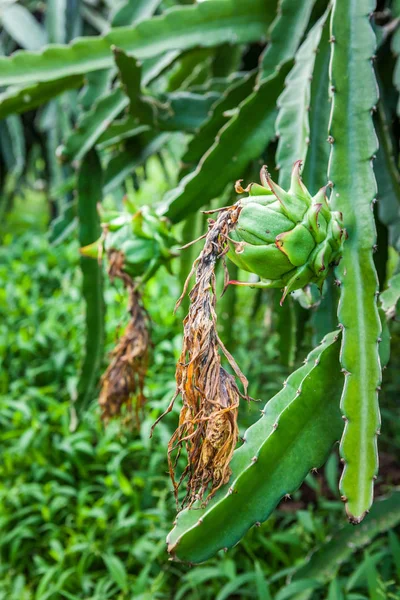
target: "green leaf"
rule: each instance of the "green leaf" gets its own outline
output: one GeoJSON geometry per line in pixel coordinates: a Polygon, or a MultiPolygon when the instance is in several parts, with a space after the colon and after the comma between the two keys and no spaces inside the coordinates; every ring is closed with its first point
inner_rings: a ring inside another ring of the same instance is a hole
{"type": "Polygon", "coordinates": [[[293,582],[292,582],[282,588],[275,597],[275,600],[285,600],[292,599],[296,598],[296,595],[302,592],[308,591],[312,592],[312,591],[317,589],[321,586],[319,582],[312,579],[303,579],[293,582]]]}
{"type": "Polygon", "coordinates": [[[111,576],[120,589],[126,593],[128,592],[128,579],[126,570],[124,565],[122,561],[114,554],[103,554],[102,557],[105,564],[111,576]]]}
{"type": "Polygon", "coordinates": [[[339,580],[337,579],[333,579],[329,587],[328,595],[327,600],[344,600],[344,598],[340,584],[339,580]]]}
{"type": "MultiPolygon", "coordinates": [[[[81,261],[81,266],[83,277],[82,293],[86,304],[86,330],[85,355],[78,385],[78,397],[76,401],[76,407],[78,414],[82,414],[93,395],[94,390],[98,382],[99,370],[103,356],[105,307],[103,297],[103,283],[102,268],[98,261],[82,256],[81,261]]],[[[96,205],[102,200],[102,166],[96,153],[93,149],[85,158],[79,170],[77,187],[78,197],[79,239],[81,247],[86,246],[97,240],[101,233],[101,229],[96,205]]]]}
{"type": "Polygon", "coordinates": [[[28,9],[16,3],[10,4],[2,4],[0,11],[0,20],[6,32],[23,48],[30,50],[40,50],[47,42],[47,37],[46,32],[34,17],[28,9]]]}
{"type": "Polygon", "coordinates": [[[49,240],[53,245],[57,245],[61,243],[74,231],[78,224],[77,209],[76,201],[72,201],[64,206],[60,215],[50,223],[49,240]]]}
{"type": "Polygon", "coordinates": [[[274,124],[276,116],[276,101],[288,69],[287,65],[282,71],[266,80],[246,99],[239,106],[237,112],[221,130],[213,145],[203,157],[195,171],[184,177],[176,188],[167,193],[159,209],[159,214],[164,214],[174,222],[178,222],[211,201],[222,193],[227,185],[239,178],[244,172],[251,160],[257,159],[274,136],[274,124]]]}
{"type": "Polygon", "coordinates": [[[308,0],[304,3],[297,0],[281,0],[278,5],[278,10],[277,15],[272,24],[268,36],[269,42],[262,57],[260,66],[261,72],[261,80],[270,77],[274,72],[279,71],[282,65],[293,58],[297,49],[306,30],[315,1],[316,0],[308,0]]]}
{"type": "Polygon", "coordinates": [[[343,426],[339,409],[339,399],[343,381],[340,375],[338,334],[332,333],[309,356],[305,364],[291,375],[282,391],[266,404],[262,418],[245,432],[243,445],[235,451],[231,463],[232,473],[229,483],[222,487],[204,508],[196,507],[184,510],[178,514],[176,526],[168,536],[169,551],[180,560],[196,563],[204,561],[222,548],[228,548],[236,544],[251,526],[267,519],[282,497],[295,491],[311,469],[323,463],[333,444],[340,436],[343,426]]]}
{"type": "Polygon", "coordinates": [[[125,0],[117,6],[116,10],[111,22],[112,27],[121,27],[129,25],[140,20],[146,19],[152,16],[160,3],[160,0],[125,0]]]}
{"type": "Polygon", "coordinates": [[[24,87],[10,87],[0,95],[0,120],[13,113],[22,113],[33,109],[41,105],[55,97],[66,90],[78,88],[83,84],[83,77],[79,75],[64,78],[54,81],[34,84],[24,87]]]}
{"type": "Polygon", "coordinates": [[[67,8],[67,0],[47,0],[45,20],[48,39],[48,43],[56,43],[61,44],[67,42],[67,30],[66,26],[67,8]]]}
{"type": "Polygon", "coordinates": [[[331,19],[331,37],[336,40],[332,45],[331,69],[332,105],[330,132],[332,145],[329,176],[334,186],[331,198],[334,210],[342,211],[348,238],[344,245],[343,258],[338,269],[338,277],[341,282],[341,294],[338,315],[343,331],[341,361],[346,381],[340,405],[346,420],[340,451],[345,464],[339,487],[346,503],[346,513],[353,522],[360,523],[373,502],[373,482],[378,468],[377,435],[380,425],[378,394],[381,378],[378,344],[381,328],[377,305],[378,282],[372,255],[376,237],[372,206],[376,193],[376,184],[370,158],[378,151],[371,111],[377,102],[377,86],[370,58],[375,53],[375,38],[369,22],[369,15],[374,9],[374,0],[335,0],[331,19]]]}
{"type": "Polygon", "coordinates": [[[380,299],[382,308],[386,313],[391,312],[395,312],[396,306],[400,298],[400,273],[393,276],[388,282],[388,286],[385,291],[380,294],[380,299]]]}
{"type": "Polygon", "coordinates": [[[258,598],[258,600],[273,600],[269,590],[268,584],[262,570],[261,564],[257,561],[255,564],[255,580],[258,598]]]}
{"type": "Polygon", "coordinates": [[[89,37],[78,39],[68,46],[49,46],[42,53],[16,52],[11,58],[0,57],[0,85],[19,85],[33,82],[56,80],[67,76],[87,73],[95,70],[109,68],[114,64],[110,47],[114,45],[141,60],[157,56],[172,50],[184,50],[198,46],[214,46],[234,40],[236,44],[258,41],[262,38],[269,21],[269,14],[264,0],[210,0],[199,4],[173,8],[162,15],[129,27],[120,27],[110,31],[104,37],[89,37]]]}
{"type": "Polygon", "coordinates": [[[347,525],[334,535],[312,555],[306,564],[297,570],[294,579],[312,578],[321,582],[326,582],[334,578],[341,564],[354,554],[355,550],[368,544],[378,535],[396,527],[400,522],[400,492],[396,491],[386,499],[379,499],[365,518],[362,524],[356,528],[352,525],[347,525]]]}
{"type": "Polygon", "coordinates": [[[398,535],[394,531],[390,530],[388,535],[389,539],[389,545],[391,554],[393,558],[393,561],[396,567],[397,576],[400,577],[400,541],[398,535]]]}
{"type": "MultiPolygon", "coordinates": [[[[285,88],[278,100],[279,111],[276,123],[276,130],[279,137],[276,160],[279,167],[279,183],[284,189],[289,188],[293,164],[298,160],[305,160],[310,140],[309,107],[310,109],[311,83],[315,62],[318,51],[323,29],[327,20],[328,12],[326,12],[317,22],[312,29],[296,54],[295,63],[285,82],[285,88]]],[[[320,187],[327,182],[323,180],[320,183],[320,187]]]]}
{"type": "Polygon", "coordinates": [[[231,598],[240,594],[240,588],[247,583],[254,580],[255,576],[254,573],[245,573],[235,577],[232,581],[230,581],[223,586],[214,600],[228,600],[231,598]]]}

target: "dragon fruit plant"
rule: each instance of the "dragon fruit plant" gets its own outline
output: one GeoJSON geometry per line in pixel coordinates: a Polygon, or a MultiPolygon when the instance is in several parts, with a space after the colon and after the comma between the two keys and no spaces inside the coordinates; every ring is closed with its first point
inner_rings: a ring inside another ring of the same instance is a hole
{"type": "MultiPolygon", "coordinates": [[[[59,192],[50,236],[57,243],[77,229],[82,246],[91,246],[101,233],[97,204],[105,198],[119,208],[124,196],[145,188],[148,161],[160,161],[169,190],[133,215],[104,217],[103,253],[108,255],[109,276],[121,278],[129,292],[130,324],[112,356],[110,368],[102,379],[101,402],[105,419],[114,415],[133,393],[141,411],[148,342],[146,312],[137,293],[160,265],[170,263],[173,235],[186,246],[200,234],[194,232],[200,209],[206,209],[209,219],[200,256],[190,258],[190,247],[174,259],[188,278],[183,292],[187,292],[193,274],[188,313],[183,324],[183,348],[176,370],[176,392],[165,412],[181,397],[179,422],[168,447],[169,466],[179,513],[168,539],[169,552],[178,559],[196,563],[236,544],[249,528],[266,520],[281,499],[295,491],[311,470],[322,465],[337,442],[343,468],[339,486],[347,517],[354,525],[369,517],[378,470],[378,437],[381,427],[378,397],[390,352],[390,330],[399,297],[400,183],[399,175],[400,3],[396,0],[344,0],[210,0],[185,5],[160,2],[118,3],[105,34],[0,57],[0,142],[0,186],[8,193],[24,174],[21,164],[39,163],[36,156],[51,157],[52,189],[59,192]],[[215,266],[224,263],[227,293],[237,293],[236,284],[278,289],[282,304],[277,315],[292,310],[280,342],[291,355],[298,319],[294,304],[322,291],[323,302],[312,302],[313,322],[321,343],[311,350],[304,364],[291,373],[280,392],[266,402],[261,418],[239,439],[238,423],[248,383],[217,329],[219,307],[215,266]],[[25,122],[41,142],[32,155],[17,141],[25,122]],[[260,183],[242,187],[239,177],[251,182],[264,163],[260,183]],[[5,160],[16,166],[11,180],[3,179],[5,160]],[[69,114],[59,109],[64,98],[77,100],[69,114]],[[188,460],[178,475],[176,459],[181,452],[188,460]],[[57,154],[63,164],[55,163],[55,141],[62,145],[57,154]],[[175,165],[178,183],[171,182],[171,163],[175,165]],[[230,199],[235,180],[239,199],[230,199]]],[[[85,396],[93,398],[103,354],[102,331],[104,321],[102,275],[98,261],[82,257],[83,291],[87,306],[87,339],[80,384],[85,396]]],[[[84,406],[80,393],[76,405],[84,406]]]]}

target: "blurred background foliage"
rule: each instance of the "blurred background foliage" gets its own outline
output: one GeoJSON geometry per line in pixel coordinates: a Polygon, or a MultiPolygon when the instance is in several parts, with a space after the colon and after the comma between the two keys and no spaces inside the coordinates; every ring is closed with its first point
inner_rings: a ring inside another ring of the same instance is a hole
{"type": "MultiPolygon", "coordinates": [[[[192,172],[222,126],[234,115],[236,105],[250,93],[263,43],[244,43],[237,48],[227,44],[164,56],[165,65],[149,59],[147,83],[157,101],[180,102],[177,122],[160,112],[160,131],[155,134],[122,113],[129,102],[109,106],[110,98],[119,101],[115,67],[93,72],[87,78],[68,81],[62,94],[41,87],[38,102],[34,89],[14,89],[1,103],[7,114],[0,124],[1,251],[0,263],[0,600],[208,599],[257,598],[334,600],[395,599],[400,597],[400,509],[396,503],[355,537],[351,526],[342,526],[342,505],[336,487],[341,472],[336,447],[321,472],[310,474],[302,487],[259,528],[252,528],[236,548],[197,567],[167,561],[165,538],[176,513],[167,470],[166,447],[178,417],[178,406],[159,426],[150,441],[149,428],[173,395],[175,363],[180,353],[183,308],[174,316],[174,305],[199,244],[174,261],[172,275],[161,269],[145,288],[145,303],[152,321],[153,356],[145,388],[148,402],[141,430],[137,432],[127,414],[103,428],[96,403],[98,387],[90,390],[90,407],[78,421],[73,402],[79,397],[79,376],[85,353],[86,325],[79,252],[76,186],[76,167],[94,145],[104,161],[104,206],[121,209],[124,197],[139,205],[158,201],[185,175],[192,172]],[[177,88],[192,95],[186,110],[177,88]],[[190,137],[204,120],[207,135],[190,137]],[[316,562],[303,566],[310,553],[315,553],[316,562]],[[31,110],[15,111],[22,99],[31,110]],[[227,102],[223,95],[228,89],[234,100],[227,102]],[[109,110],[114,123],[104,125],[109,110]]],[[[287,376],[331,325],[327,315],[333,310],[323,304],[323,312],[306,310],[290,298],[280,313],[272,309],[280,301],[275,291],[239,289],[227,291],[220,304],[221,335],[251,382],[250,395],[264,400],[278,391],[287,376]]],[[[20,2],[0,0],[0,52],[7,56],[18,49],[39,50],[49,43],[67,43],[76,37],[97,35],[190,1],[35,0],[20,2]]],[[[393,323],[391,370],[386,372],[382,394],[381,468],[377,484],[378,495],[386,495],[400,483],[400,441],[398,392],[400,381],[399,326],[393,323]]],[[[106,308],[104,357],[99,372],[106,367],[107,358],[126,322],[126,300],[121,285],[103,282],[106,308]]],[[[188,241],[205,230],[206,219],[197,213],[177,227],[181,240],[188,241]]],[[[240,426],[242,431],[258,418],[260,405],[251,402],[242,412],[240,426]]],[[[246,164],[246,180],[255,179],[259,160],[246,164]]],[[[275,141],[264,150],[263,159],[274,165],[275,141]]],[[[231,193],[221,188],[218,206],[230,201],[231,193]]],[[[323,12],[323,1],[315,3],[314,20],[323,12]]]]}

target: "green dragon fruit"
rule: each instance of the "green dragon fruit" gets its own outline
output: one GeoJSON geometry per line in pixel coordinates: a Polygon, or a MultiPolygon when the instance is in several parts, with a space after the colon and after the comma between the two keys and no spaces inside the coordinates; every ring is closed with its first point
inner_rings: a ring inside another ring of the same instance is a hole
{"type": "Polygon", "coordinates": [[[241,208],[239,217],[230,234],[228,257],[241,269],[258,275],[261,281],[257,283],[229,282],[240,285],[250,285],[255,287],[284,288],[281,304],[288,293],[314,282],[321,288],[331,266],[337,265],[341,257],[342,244],[346,236],[341,213],[332,211],[329,206],[326,194],[327,185],[320,189],[316,195],[312,197],[303,183],[300,176],[301,161],[297,161],[293,166],[290,189],[286,192],[271,179],[265,166],[261,171],[261,185],[252,183],[244,191],[239,181],[236,186],[238,193],[248,192],[250,197],[239,200],[238,204],[241,208]]]}
{"type": "Polygon", "coordinates": [[[121,257],[120,265],[126,274],[135,279],[140,278],[141,283],[147,281],[162,264],[168,267],[172,257],[177,255],[170,249],[177,243],[169,231],[169,224],[167,219],[156,216],[148,206],[143,206],[132,214],[128,212],[108,211],[101,211],[100,215],[102,223],[103,233],[100,239],[92,244],[80,249],[83,255],[95,258],[102,255],[104,250],[109,259],[117,254],[121,257]]]}

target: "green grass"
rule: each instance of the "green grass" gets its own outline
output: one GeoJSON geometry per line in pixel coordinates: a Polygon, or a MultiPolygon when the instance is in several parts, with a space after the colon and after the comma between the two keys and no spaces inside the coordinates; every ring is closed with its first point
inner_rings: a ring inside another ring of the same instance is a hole
{"type": "MultiPolygon", "coordinates": [[[[343,522],[342,505],[337,496],[338,462],[334,454],[320,475],[310,475],[306,484],[261,527],[252,529],[235,549],[195,568],[168,561],[165,540],[176,511],[167,474],[166,445],[177,420],[178,406],[149,439],[148,434],[154,418],[167,406],[174,389],[174,367],[180,350],[181,328],[179,317],[173,315],[173,306],[179,290],[175,279],[162,270],[146,291],[146,302],[153,321],[153,362],[147,383],[148,410],[140,433],[115,421],[104,430],[95,401],[78,427],[71,427],[71,401],[75,396],[84,338],[84,310],[80,290],[81,279],[77,241],[72,239],[53,249],[47,242],[43,229],[44,202],[36,200],[20,221],[18,208],[10,217],[0,253],[0,361],[0,600],[81,600],[132,599],[219,600],[241,598],[270,599],[300,598],[361,600],[365,598],[395,598],[399,580],[399,537],[394,533],[376,538],[366,550],[354,553],[330,586],[309,580],[287,586],[286,577],[343,522]],[[39,218],[25,219],[28,213],[39,218]]],[[[247,328],[254,298],[248,290],[240,293],[235,324],[235,355],[246,372],[251,372],[254,397],[267,397],[278,389],[287,372],[278,361],[277,333],[265,326],[256,335],[247,328]]],[[[107,311],[107,347],[109,351],[124,323],[126,301],[120,289],[109,285],[106,290],[107,311]]],[[[258,416],[258,403],[242,411],[242,428],[258,416]]],[[[265,318],[262,306],[258,318],[265,318]]],[[[389,415],[395,414],[389,401],[389,415]]]]}

